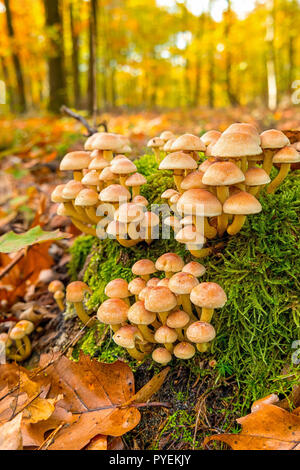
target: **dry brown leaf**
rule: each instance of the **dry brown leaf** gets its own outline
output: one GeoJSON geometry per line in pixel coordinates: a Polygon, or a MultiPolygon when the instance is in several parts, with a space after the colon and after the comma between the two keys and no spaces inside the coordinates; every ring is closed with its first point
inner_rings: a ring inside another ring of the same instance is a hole
{"type": "Polygon", "coordinates": [[[9,421],[1,426],[0,427],[0,451],[7,451],[22,450],[23,447],[22,442],[21,424],[22,420],[22,414],[17,415],[12,421],[9,421]]]}
{"type": "Polygon", "coordinates": [[[128,405],[134,403],[145,403],[154,395],[159,391],[165,381],[168,374],[170,370],[169,366],[162,371],[158,374],[153,377],[148,383],[133,396],[126,405],[128,405]]]}
{"type": "Polygon", "coordinates": [[[85,450],[94,451],[108,450],[108,438],[107,436],[99,435],[92,439],[92,440],[88,445],[85,450]]]}

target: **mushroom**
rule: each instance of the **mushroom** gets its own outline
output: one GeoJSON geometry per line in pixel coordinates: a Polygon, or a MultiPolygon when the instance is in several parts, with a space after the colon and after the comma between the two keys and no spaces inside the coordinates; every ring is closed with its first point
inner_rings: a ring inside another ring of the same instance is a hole
{"type": "Polygon", "coordinates": [[[248,192],[254,196],[258,195],[260,188],[270,183],[271,180],[269,176],[263,168],[255,167],[250,167],[245,174],[245,180],[246,188],[247,192],[248,192]]]}
{"type": "Polygon", "coordinates": [[[204,174],[210,166],[219,161],[217,158],[212,157],[205,160],[205,161],[200,164],[198,170],[202,172],[204,174]]]}
{"type": "Polygon", "coordinates": [[[137,326],[145,340],[151,343],[156,343],[152,331],[147,327],[156,321],[156,314],[153,312],[151,312],[146,309],[143,301],[139,301],[132,306],[131,306],[128,312],[128,320],[137,326]]]}
{"type": "Polygon", "coordinates": [[[104,159],[111,163],[114,153],[119,153],[124,144],[121,140],[116,134],[108,133],[96,133],[90,138],[86,141],[85,148],[87,150],[93,151],[94,150],[99,150],[103,155],[104,159]]]}
{"type": "Polygon", "coordinates": [[[10,340],[16,341],[17,355],[11,355],[10,357],[18,362],[24,361],[31,355],[32,349],[31,343],[29,337],[29,336],[34,330],[34,324],[26,320],[22,320],[15,325],[10,332],[9,335],[10,340]]]}
{"type": "Polygon", "coordinates": [[[120,205],[127,202],[131,199],[131,195],[129,191],[124,187],[120,185],[116,184],[113,184],[102,190],[99,196],[100,201],[112,204],[116,210],[118,209],[120,205]]]}
{"type": "Polygon", "coordinates": [[[210,282],[198,284],[191,292],[190,297],[191,302],[195,305],[202,308],[202,312],[201,316],[200,321],[210,323],[212,319],[215,309],[223,308],[227,301],[227,297],[224,291],[218,284],[210,282]]]}
{"type": "Polygon", "coordinates": [[[84,301],[86,293],[90,294],[92,293],[91,289],[85,283],[78,281],[72,283],[67,286],[66,297],[67,302],[69,302],[74,305],[75,310],[79,318],[85,326],[86,325],[91,326],[91,320],[89,316],[85,311],[84,306],[84,301]]]}
{"type": "Polygon", "coordinates": [[[147,182],[146,178],[141,174],[139,173],[135,173],[126,179],[126,184],[125,182],[126,187],[128,187],[132,188],[132,194],[133,198],[140,195],[140,190],[141,186],[145,185],[147,182]]]}
{"type": "Polygon", "coordinates": [[[130,241],[124,240],[122,246],[128,247],[133,246],[133,241],[137,244],[141,239],[141,234],[139,229],[145,216],[144,212],[145,207],[131,203],[126,203],[121,205],[114,215],[115,221],[125,224],[127,228],[127,232],[131,239],[130,241]]]}
{"type": "Polygon", "coordinates": [[[184,311],[189,314],[190,318],[195,321],[197,320],[193,313],[190,297],[192,291],[199,283],[198,279],[192,275],[187,273],[179,272],[172,277],[169,282],[169,288],[172,292],[178,296],[178,303],[182,305],[184,311]]]}
{"type": "Polygon", "coordinates": [[[137,196],[136,196],[132,199],[132,203],[139,205],[141,205],[145,207],[147,207],[149,204],[148,200],[144,197],[140,195],[137,196]]]}
{"type": "Polygon", "coordinates": [[[96,170],[91,170],[87,173],[86,173],[82,180],[82,184],[95,191],[97,191],[101,184],[99,178],[100,175],[99,174],[96,170]]]}
{"type": "Polygon", "coordinates": [[[173,275],[173,274],[177,273],[181,271],[184,265],[184,261],[183,260],[180,256],[174,253],[167,253],[163,255],[156,261],[156,262],[155,266],[157,270],[157,271],[161,271],[165,272],[165,276],[170,279],[173,275]]]}
{"type": "Polygon", "coordinates": [[[204,144],[207,147],[212,144],[214,144],[218,141],[222,134],[222,133],[216,130],[211,130],[209,131],[208,131],[204,134],[201,136],[201,140],[204,144]]]}
{"type": "Polygon", "coordinates": [[[128,289],[133,296],[135,296],[136,301],[138,301],[138,297],[140,293],[146,286],[146,282],[144,279],[140,278],[135,278],[129,283],[128,288],[128,289]]]}
{"type": "Polygon", "coordinates": [[[149,246],[150,246],[153,240],[159,239],[159,228],[160,220],[158,216],[154,213],[152,212],[146,212],[144,215],[144,219],[142,220],[140,225],[142,234],[141,232],[142,239],[144,239],[149,246]]]}
{"type": "Polygon", "coordinates": [[[125,301],[128,305],[130,308],[130,299],[129,301],[130,295],[128,283],[125,280],[121,279],[115,279],[108,283],[105,289],[105,295],[108,297],[112,299],[121,299],[125,301]]]}
{"type": "Polygon", "coordinates": [[[97,216],[97,210],[99,203],[99,197],[97,192],[91,189],[83,189],[78,195],[75,200],[75,205],[76,207],[80,207],[84,209],[89,219],[93,224],[97,224],[100,222],[101,218],[97,216]]]}
{"type": "Polygon", "coordinates": [[[273,162],[273,156],[281,149],[285,147],[290,145],[290,142],[287,136],[282,132],[278,130],[274,129],[269,130],[265,131],[261,134],[261,146],[264,152],[263,168],[269,176],[272,170],[273,162]]]}
{"type": "Polygon", "coordinates": [[[172,354],[166,349],[162,347],[155,349],[152,354],[152,359],[156,362],[162,365],[167,365],[172,359],[172,354]]]}
{"type": "Polygon", "coordinates": [[[90,219],[83,208],[75,205],[75,201],[80,192],[85,189],[85,186],[80,182],[73,180],[66,184],[63,188],[62,193],[62,197],[64,201],[64,205],[67,210],[70,214],[71,217],[75,217],[75,219],[78,219],[83,222],[88,224],[92,223],[90,219]]]}
{"type": "Polygon", "coordinates": [[[189,172],[197,169],[197,164],[194,159],[187,154],[182,152],[175,152],[168,155],[161,163],[159,167],[160,170],[173,170],[174,180],[177,188],[179,192],[182,192],[181,184],[184,179],[186,170],[189,172]]]}
{"type": "Polygon", "coordinates": [[[125,239],[128,237],[126,224],[122,224],[122,223],[115,221],[113,221],[109,223],[107,227],[106,232],[109,237],[110,238],[117,239],[120,245],[122,246],[126,244],[126,247],[133,246],[137,245],[136,244],[136,240],[131,240],[125,239]]]}
{"type": "Polygon", "coordinates": [[[154,336],[156,342],[160,344],[164,344],[165,348],[172,354],[173,352],[173,343],[175,343],[176,342],[178,338],[177,334],[175,330],[170,328],[166,325],[162,325],[156,332],[154,336]]]}
{"type": "Polygon", "coordinates": [[[184,337],[182,331],[190,322],[191,319],[189,314],[184,311],[180,310],[177,310],[169,315],[167,319],[167,326],[172,329],[175,329],[177,334],[180,341],[184,341],[184,337]]]}
{"type": "Polygon", "coordinates": [[[51,282],[48,287],[48,291],[53,294],[57,304],[61,312],[63,312],[65,309],[64,304],[62,299],[64,298],[64,292],[65,288],[62,282],[57,280],[55,280],[51,282]],[[63,294],[63,298],[62,296],[54,296],[59,292],[60,292],[63,294]]]}
{"type": "Polygon", "coordinates": [[[111,327],[115,333],[121,328],[122,324],[128,320],[128,312],[129,308],[127,304],[124,300],[120,299],[109,299],[102,303],[98,310],[97,315],[98,320],[103,323],[111,326],[111,327]]]}
{"type": "Polygon", "coordinates": [[[252,195],[246,192],[238,192],[228,198],[223,207],[223,212],[230,215],[234,215],[234,219],[232,224],[227,228],[227,232],[231,235],[235,235],[240,232],[246,220],[247,215],[256,214],[260,213],[262,211],[262,207],[259,201],[252,195]]]}
{"type": "Polygon", "coordinates": [[[166,143],[172,139],[175,139],[175,136],[173,132],[169,131],[165,131],[161,133],[160,138],[162,140],[166,143]]]}
{"type": "Polygon", "coordinates": [[[196,351],[195,347],[191,344],[186,342],[179,342],[174,348],[173,354],[179,359],[187,360],[191,359],[195,356],[196,352],[196,351]]]}
{"type": "MultiPolygon", "coordinates": [[[[169,216],[163,220],[163,232],[165,235],[166,231],[165,226],[167,227],[171,227],[176,235],[180,229],[181,228],[181,224],[179,219],[177,217],[173,216],[169,216]]],[[[164,235],[164,238],[167,239],[168,237],[164,235]]],[[[167,232],[170,233],[170,232],[171,231],[167,232]]]]}
{"type": "Polygon", "coordinates": [[[193,261],[189,263],[183,267],[182,272],[184,272],[192,275],[197,278],[201,277],[206,273],[206,269],[202,264],[193,261]]]}
{"type": "Polygon", "coordinates": [[[151,278],[147,283],[146,287],[151,287],[149,288],[156,287],[157,287],[161,280],[159,278],[153,277],[155,278],[151,278]]]}
{"type": "Polygon", "coordinates": [[[194,160],[198,163],[199,157],[198,152],[205,152],[206,148],[205,144],[202,141],[199,137],[191,134],[184,134],[176,139],[173,143],[171,149],[172,152],[185,152],[189,153],[194,160]]]}
{"type": "MultiPolygon", "coordinates": [[[[43,318],[41,314],[39,314],[35,313],[34,308],[32,305],[31,307],[30,307],[20,314],[19,319],[21,320],[25,320],[29,321],[35,325],[35,326],[39,324],[42,319],[43,318]]],[[[59,292],[63,295],[63,299],[64,297],[64,293],[60,291],[56,291],[59,292]]]]}
{"type": "Polygon", "coordinates": [[[118,182],[118,180],[117,175],[113,174],[111,170],[111,167],[106,167],[108,168],[104,168],[100,174],[99,178],[101,189],[102,190],[106,187],[112,184],[117,184],[118,182]]]}
{"type": "Polygon", "coordinates": [[[300,162],[300,155],[294,147],[288,146],[290,147],[285,147],[275,154],[273,158],[273,163],[280,164],[280,171],[276,177],[267,188],[267,193],[269,194],[274,193],[279,186],[284,180],[287,176],[291,168],[291,164],[300,162]]]}
{"type": "Polygon", "coordinates": [[[143,259],[134,264],[132,268],[132,273],[137,276],[141,276],[140,277],[147,282],[148,282],[150,278],[150,275],[155,273],[157,271],[155,267],[155,265],[152,261],[147,259],[143,259]]]}
{"type": "Polygon", "coordinates": [[[186,332],[186,335],[189,341],[196,344],[199,352],[207,352],[210,342],[214,340],[216,336],[216,332],[213,326],[209,323],[199,321],[194,323],[189,326],[186,332]]]}
{"type": "Polygon", "coordinates": [[[81,151],[72,152],[67,154],[63,159],[60,165],[60,171],[72,171],[74,175],[74,180],[80,182],[83,176],[83,170],[88,168],[91,161],[91,158],[89,153],[81,151]]]}
{"type": "MultiPolygon", "coordinates": [[[[170,279],[166,278],[159,280],[159,282],[157,284],[158,287],[169,287],[169,283],[170,279]]],[[[155,287],[154,285],[153,287],[155,287]]]]}
{"type": "Polygon", "coordinates": [[[161,138],[157,137],[155,137],[148,142],[147,147],[152,149],[154,152],[156,159],[157,163],[160,163],[161,157],[160,153],[160,149],[164,147],[165,143],[161,138]]]}
{"type": "Polygon", "coordinates": [[[126,187],[126,182],[130,174],[134,173],[138,170],[137,169],[136,165],[127,158],[125,156],[121,156],[124,158],[119,158],[112,161],[111,168],[112,173],[118,175],[120,183],[122,186],[126,187]]]}
{"type": "Polygon", "coordinates": [[[165,144],[163,148],[163,151],[167,154],[172,152],[172,146],[173,144],[176,140],[176,138],[171,138],[173,139],[168,140],[165,144]]]}
{"type": "Polygon", "coordinates": [[[147,288],[147,291],[145,293],[145,308],[151,312],[157,313],[160,320],[162,324],[166,324],[167,319],[170,312],[172,310],[177,306],[177,299],[175,295],[168,288],[164,287],[156,287],[152,288],[147,288]]]}
{"type": "Polygon", "coordinates": [[[10,355],[10,347],[11,347],[13,343],[8,334],[6,333],[1,333],[0,336],[0,354],[1,364],[5,364],[6,362],[6,357],[9,357],[10,355]]]}
{"type": "MultiPolygon", "coordinates": [[[[110,168],[110,163],[101,156],[95,156],[91,161],[89,166],[89,170],[95,172],[95,173],[98,178],[98,186],[99,184],[99,178],[103,170],[107,168],[110,168]]],[[[82,179],[82,183],[85,184],[87,184],[83,181],[82,179]]],[[[91,156],[93,157],[93,153],[91,156]]]]}
{"type": "Polygon", "coordinates": [[[181,189],[185,191],[189,190],[190,189],[208,189],[206,185],[204,185],[202,180],[204,175],[203,171],[197,170],[193,172],[188,174],[184,179],[181,184],[181,189]]]}
{"type": "Polygon", "coordinates": [[[138,329],[134,326],[130,325],[127,325],[122,327],[117,331],[113,337],[114,342],[118,345],[126,349],[131,356],[135,359],[139,361],[143,360],[146,354],[141,352],[136,349],[136,340],[143,342],[143,338],[140,333],[138,329]]]}
{"type": "Polygon", "coordinates": [[[192,255],[198,258],[202,258],[207,256],[212,253],[212,248],[202,248],[206,241],[206,238],[201,233],[197,231],[196,227],[193,225],[188,225],[183,228],[177,233],[176,237],[176,241],[180,243],[185,244],[192,255]]]}

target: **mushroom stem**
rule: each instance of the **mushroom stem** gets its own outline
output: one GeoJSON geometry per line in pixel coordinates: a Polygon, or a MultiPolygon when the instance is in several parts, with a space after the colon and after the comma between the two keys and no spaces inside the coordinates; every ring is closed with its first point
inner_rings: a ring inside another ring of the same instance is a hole
{"type": "Polygon", "coordinates": [[[174,347],[172,343],[165,343],[164,346],[171,354],[173,353],[174,347]]]}
{"type": "Polygon", "coordinates": [[[204,217],[204,234],[206,238],[211,239],[215,238],[217,234],[217,230],[209,224],[208,219],[207,217],[204,217]]]}
{"type": "Polygon", "coordinates": [[[86,325],[90,322],[90,318],[85,311],[83,306],[82,302],[77,303],[77,301],[74,305],[76,312],[78,316],[82,322],[82,323],[86,325]]]}
{"type": "Polygon", "coordinates": [[[23,343],[21,339],[17,339],[16,341],[16,345],[17,353],[19,353],[23,358],[24,354],[24,348],[23,343]]]}
{"type": "Polygon", "coordinates": [[[175,330],[178,336],[178,340],[181,341],[186,341],[186,340],[182,331],[183,330],[178,328],[176,329],[175,330]]]}
{"type": "Polygon", "coordinates": [[[211,323],[211,321],[213,317],[214,311],[214,309],[202,308],[202,312],[200,320],[202,322],[211,323]]]}
{"type": "Polygon", "coordinates": [[[113,159],[113,152],[109,150],[104,150],[103,153],[103,158],[109,162],[111,162],[113,159]]]}
{"type": "Polygon", "coordinates": [[[132,357],[138,361],[142,361],[146,356],[146,354],[144,353],[139,352],[136,348],[131,348],[133,349],[127,349],[127,351],[130,355],[132,357]]]}
{"type": "Polygon", "coordinates": [[[83,178],[83,174],[82,171],[74,171],[73,176],[75,181],[80,182],[81,182],[82,178],[83,178]]]}
{"type": "Polygon", "coordinates": [[[62,295],[61,297],[57,295],[54,294],[54,297],[57,304],[61,312],[64,312],[65,308],[63,300],[63,299],[62,295]]]}
{"type": "Polygon", "coordinates": [[[270,183],[267,189],[267,193],[270,194],[274,193],[287,176],[290,170],[291,166],[291,164],[289,163],[282,163],[280,167],[280,170],[278,174],[274,180],[270,183]]]}
{"type": "Polygon", "coordinates": [[[204,353],[208,351],[209,349],[210,344],[208,343],[200,343],[202,344],[197,344],[197,349],[199,352],[204,353]]]}
{"type": "Polygon", "coordinates": [[[241,159],[241,169],[244,174],[245,174],[248,168],[248,161],[246,156],[243,156],[241,159]]]}
{"type": "Polygon", "coordinates": [[[136,187],[132,187],[132,196],[133,198],[140,195],[140,188],[142,187],[138,186],[134,186],[136,187]]]}
{"type": "Polygon", "coordinates": [[[77,206],[75,206],[74,201],[72,205],[74,210],[73,213],[74,218],[76,218],[80,220],[85,223],[89,224],[92,223],[91,219],[88,217],[83,207],[77,206]]]}
{"type": "Polygon", "coordinates": [[[157,163],[159,164],[161,160],[160,151],[160,149],[158,148],[154,148],[154,150],[153,148],[156,159],[157,163]]]}
{"type": "MultiPolygon", "coordinates": [[[[227,229],[229,221],[228,215],[224,213],[218,217],[218,233],[221,237],[224,234],[227,229]]],[[[224,205],[224,204],[229,197],[229,188],[226,186],[218,186],[217,189],[217,196],[222,205],[224,205]]]]}
{"type": "Polygon", "coordinates": [[[266,172],[269,176],[270,174],[272,169],[273,163],[273,156],[275,152],[273,149],[266,149],[264,152],[263,168],[266,172]]]}
{"type": "Polygon", "coordinates": [[[199,259],[204,258],[212,254],[213,252],[213,248],[202,248],[204,249],[194,250],[195,249],[189,250],[192,255],[193,256],[199,259]]]}
{"type": "Polygon", "coordinates": [[[31,355],[32,349],[31,343],[29,338],[30,337],[26,336],[21,340],[23,341],[24,349],[24,357],[25,359],[29,357],[31,355]]]}
{"type": "Polygon", "coordinates": [[[114,333],[117,333],[120,329],[122,326],[121,324],[118,324],[114,325],[110,325],[110,326],[114,333]]]}
{"type": "Polygon", "coordinates": [[[141,240],[130,240],[122,239],[117,236],[117,239],[120,245],[124,247],[129,248],[137,245],[141,240]]]}
{"type": "Polygon", "coordinates": [[[158,315],[159,318],[161,323],[164,325],[166,324],[168,316],[170,312],[159,312],[158,315]]]}
{"type": "Polygon", "coordinates": [[[82,232],[92,236],[96,237],[97,233],[96,234],[96,229],[91,227],[88,227],[77,219],[71,217],[71,220],[74,226],[76,227],[82,232]]]}
{"type": "Polygon", "coordinates": [[[188,294],[185,294],[181,295],[179,300],[182,306],[184,311],[188,314],[193,321],[198,321],[194,314],[193,313],[192,306],[191,302],[190,297],[188,294]]]}
{"type": "Polygon", "coordinates": [[[174,181],[176,185],[178,191],[181,192],[182,192],[181,185],[184,178],[183,172],[180,170],[174,170],[174,181]]]}
{"type": "Polygon", "coordinates": [[[251,186],[253,187],[248,187],[247,190],[248,193],[254,195],[252,196],[256,196],[259,193],[260,187],[261,186],[251,186]]]}
{"type": "Polygon", "coordinates": [[[126,182],[127,178],[128,180],[128,175],[119,175],[120,184],[127,189],[126,182]]]}
{"type": "Polygon", "coordinates": [[[85,213],[84,212],[84,217],[81,216],[81,213],[75,208],[71,202],[65,202],[64,205],[66,211],[69,217],[72,217],[79,220],[80,221],[89,223],[89,221],[88,221],[85,213]]]}
{"type": "Polygon", "coordinates": [[[236,215],[234,218],[233,223],[229,226],[227,230],[228,234],[233,235],[235,235],[239,233],[243,226],[246,220],[246,215],[236,215]]]}
{"type": "Polygon", "coordinates": [[[137,326],[139,330],[142,334],[143,338],[147,341],[151,343],[156,343],[154,336],[149,328],[145,325],[137,325],[137,326]]]}
{"type": "Polygon", "coordinates": [[[101,218],[97,216],[97,209],[94,207],[86,207],[85,210],[88,217],[92,222],[94,224],[98,224],[101,220],[101,218]]]}

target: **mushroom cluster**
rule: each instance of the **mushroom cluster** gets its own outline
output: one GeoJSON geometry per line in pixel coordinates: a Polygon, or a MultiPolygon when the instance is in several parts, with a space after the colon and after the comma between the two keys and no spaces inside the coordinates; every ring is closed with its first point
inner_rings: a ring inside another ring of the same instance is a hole
{"type": "Polygon", "coordinates": [[[207,240],[223,236],[226,232],[230,235],[236,235],[242,228],[248,216],[262,212],[262,207],[258,199],[260,190],[267,186],[267,193],[273,193],[286,177],[292,164],[300,161],[300,155],[283,132],[274,129],[263,132],[260,136],[255,127],[249,124],[237,123],[230,126],[223,134],[213,130],[206,133],[201,139],[195,136],[187,134],[176,139],[170,146],[169,153],[160,164],[160,170],[171,170],[174,176],[174,180],[177,190],[171,189],[164,192],[161,197],[166,200],[174,213],[174,217],[169,217],[163,222],[174,230],[177,241],[186,245],[193,255],[200,258],[210,254],[211,250],[203,247],[207,240]],[[270,176],[273,165],[281,165],[278,174],[272,182],[270,176]],[[199,165],[199,151],[205,152],[206,160],[199,165]]]}
{"type": "Polygon", "coordinates": [[[35,328],[35,324],[33,322],[26,320],[21,320],[12,327],[8,333],[4,333],[0,334],[0,348],[1,352],[5,352],[5,357],[16,362],[22,362],[29,358],[31,354],[32,350],[31,342],[29,337],[35,328]]]}
{"type": "Polygon", "coordinates": [[[139,260],[132,268],[132,272],[135,277],[129,284],[123,279],[115,279],[106,286],[105,293],[108,299],[102,303],[97,314],[98,320],[102,323],[110,326],[114,333],[113,340],[120,346],[125,348],[131,356],[137,360],[142,360],[151,353],[154,361],[161,364],[166,364],[171,361],[173,355],[180,359],[190,359],[196,354],[196,347],[199,352],[206,352],[216,335],[215,330],[211,323],[215,309],[222,308],[227,301],[226,294],[218,284],[211,282],[200,283],[198,279],[205,274],[205,267],[195,261],[186,265],[179,255],[172,253],[165,253],[155,263],[147,259],[139,260]],[[156,273],[160,273],[160,277],[155,277],[156,273]]]}
{"type": "Polygon", "coordinates": [[[79,151],[68,153],[63,159],[60,166],[61,171],[73,172],[73,179],[66,184],[57,186],[52,195],[52,202],[59,204],[57,214],[70,217],[73,223],[81,232],[97,236],[102,239],[108,237],[117,238],[122,245],[128,247],[133,246],[143,240],[151,243],[151,235],[159,223],[159,218],[154,214],[147,211],[148,201],[140,195],[140,189],[146,182],[145,177],[137,172],[136,165],[127,157],[131,152],[128,139],[120,135],[105,133],[96,133],[85,142],[85,151],[79,151]]]}

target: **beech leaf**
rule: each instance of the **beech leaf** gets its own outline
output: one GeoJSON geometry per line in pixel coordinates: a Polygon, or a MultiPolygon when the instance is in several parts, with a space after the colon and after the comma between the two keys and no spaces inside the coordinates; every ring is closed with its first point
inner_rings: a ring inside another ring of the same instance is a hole
{"type": "Polygon", "coordinates": [[[4,253],[8,254],[17,252],[29,246],[46,242],[54,241],[59,240],[65,238],[70,238],[70,235],[62,232],[58,230],[51,232],[47,232],[42,230],[41,226],[37,226],[26,232],[22,234],[17,234],[13,232],[10,232],[0,237],[0,253],[4,253]]]}

